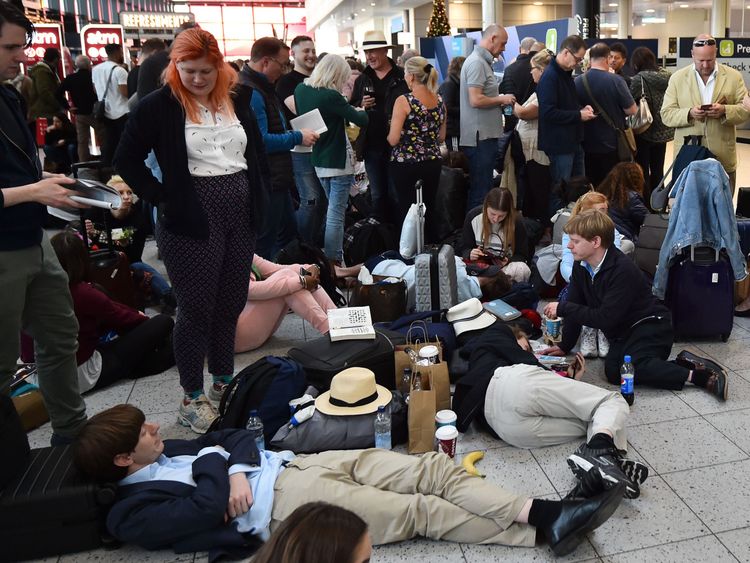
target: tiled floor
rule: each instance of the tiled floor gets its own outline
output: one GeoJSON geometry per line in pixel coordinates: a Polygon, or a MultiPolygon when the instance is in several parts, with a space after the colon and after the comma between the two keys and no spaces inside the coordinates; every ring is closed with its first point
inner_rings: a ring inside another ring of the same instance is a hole
{"type": "MultiPolygon", "coordinates": [[[[584,542],[566,561],[645,562],[750,562],[750,353],[750,319],[737,318],[729,343],[702,341],[675,344],[673,354],[684,348],[709,356],[730,370],[730,399],[723,404],[700,389],[688,386],[678,392],[638,388],[629,421],[630,454],[651,466],[651,475],[637,500],[624,500],[615,515],[584,542]]],[[[517,492],[556,499],[571,489],[575,480],[563,461],[577,443],[542,449],[519,450],[473,430],[459,438],[459,454],[479,448],[487,452],[479,466],[489,480],[517,492]]],[[[159,422],[166,438],[188,438],[194,435],[175,421],[180,391],[175,368],[161,375],[121,383],[85,397],[90,415],[120,402],[134,403],[146,412],[149,419],[159,422]]],[[[375,548],[374,562],[419,561],[431,562],[548,561],[555,559],[548,548],[508,548],[500,546],[475,546],[419,540],[375,548]]],[[[176,555],[168,551],[150,552],[127,545],[115,551],[100,550],[46,559],[51,562],[206,561],[206,554],[176,555]]],[[[274,337],[259,351],[236,356],[237,371],[265,354],[282,354],[297,341],[317,334],[298,317],[289,314],[274,337]]],[[[591,360],[585,381],[605,387],[602,360],[591,360]]],[[[49,425],[30,433],[32,447],[49,444],[49,425]]],[[[740,177],[750,178],[750,169],[744,174],[743,165],[750,160],[740,158],[740,177]]],[[[741,145],[740,151],[750,157],[750,145],[741,145]]]]}

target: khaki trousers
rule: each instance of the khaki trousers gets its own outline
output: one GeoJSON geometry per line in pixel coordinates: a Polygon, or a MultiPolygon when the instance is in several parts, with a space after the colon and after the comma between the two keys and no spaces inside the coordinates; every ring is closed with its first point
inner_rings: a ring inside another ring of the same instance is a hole
{"type": "Polygon", "coordinates": [[[72,439],[86,420],[85,405],[79,392],[76,360],[78,325],[68,284],[68,278],[61,266],[45,232],[40,244],[25,249],[0,252],[0,284],[3,294],[0,300],[0,392],[7,395],[19,352],[19,336],[22,329],[34,339],[39,387],[55,433],[72,439]]]}
{"type": "Polygon", "coordinates": [[[503,440],[516,447],[529,448],[542,447],[560,444],[585,436],[589,439],[595,434],[607,430],[613,434],[614,442],[618,449],[626,450],[625,422],[629,413],[629,406],[618,392],[609,391],[586,383],[559,376],[538,366],[524,365],[497,368],[486,393],[484,413],[488,423],[503,440]]]}
{"type": "Polygon", "coordinates": [[[276,480],[271,527],[272,531],[298,507],[306,502],[323,501],[343,507],[359,515],[367,523],[374,545],[406,540],[417,536],[465,543],[534,546],[536,529],[528,524],[514,523],[515,519],[528,499],[506,491],[477,477],[472,477],[445,455],[432,452],[416,457],[385,450],[369,449],[349,451],[333,451],[295,458],[276,480]]]}

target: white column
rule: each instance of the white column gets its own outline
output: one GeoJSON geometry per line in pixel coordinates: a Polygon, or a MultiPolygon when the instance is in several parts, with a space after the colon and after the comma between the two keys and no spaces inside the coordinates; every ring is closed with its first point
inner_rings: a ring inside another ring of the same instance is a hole
{"type": "Polygon", "coordinates": [[[482,0],[482,30],[486,29],[489,25],[496,22],[496,5],[495,0],[482,0]]]}
{"type": "Polygon", "coordinates": [[[632,4],[631,0],[618,0],[618,37],[623,39],[629,37],[632,33],[632,4]]]}
{"type": "Polygon", "coordinates": [[[728,16],[730,12],[730,0],[712,0],[711,17],[711,34],[715,37],[724,37],[728,26],[728,16]]]}

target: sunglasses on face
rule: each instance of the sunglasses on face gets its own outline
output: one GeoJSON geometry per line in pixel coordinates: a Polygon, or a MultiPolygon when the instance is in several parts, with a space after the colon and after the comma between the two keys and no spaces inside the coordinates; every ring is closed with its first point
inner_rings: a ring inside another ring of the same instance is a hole
{"type": "Polygon", "coordinates": [[[714,39],[699,39],[701,40],[696,40],[693,42],[693,46],[695,47],[710,46],[715,46],[716,44],[716,40],[714,39]]]}

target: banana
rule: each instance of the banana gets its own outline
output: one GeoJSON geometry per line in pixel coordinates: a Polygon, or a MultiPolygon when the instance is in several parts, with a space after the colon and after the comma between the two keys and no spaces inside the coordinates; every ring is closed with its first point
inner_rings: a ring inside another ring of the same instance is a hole
{"type": "Polygon", "coordinates": [[[478,471],[475,466],[475,463],[482,459],[484,456],[484,451],[474,451],[465,455],[462,460],[462,465],[465,470],[471,475],[472,475],[484,478],[485,476],[478,471]]]}

